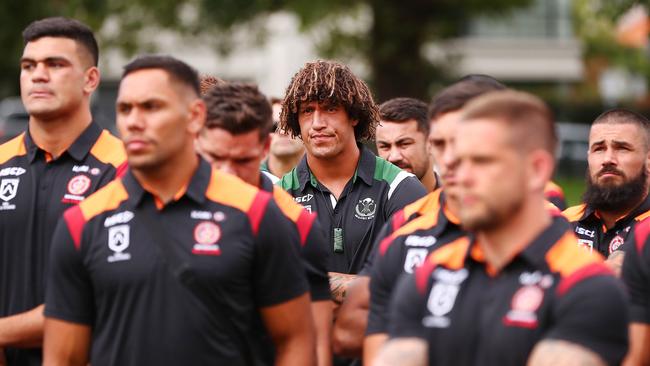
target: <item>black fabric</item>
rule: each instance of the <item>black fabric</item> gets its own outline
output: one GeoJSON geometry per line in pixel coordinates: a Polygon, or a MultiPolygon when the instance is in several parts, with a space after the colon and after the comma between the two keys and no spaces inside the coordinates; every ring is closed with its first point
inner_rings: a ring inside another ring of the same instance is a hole
{"type": "Polygon", "coordinates": [[[153,196],[145,191],[130,172],[67,213],[55,232],[50,259],[49,283],[46,298],[45,316],[92,326],[93,334],[90,361],[94,366],[108,365],[201,364],[247,365],[243,352],[250,352],[258,364],[273,365],[274,350],[259,312],[261,308],[280,304],[305,294],[309,289],[295,243],[298,239],[269,195],[245,184],[241,180],[212,170],[202,159],[199,167],[183,196],[156,211],[153,196]],[[168,228],[165,234],[172,250],[187,265],[182,272],[194,279],[194,291],[179,282],[169,269],[162,248],[155,243],[151,231],[160,229],[149,226],[137,206],[142,205],[168,228]],[[128,236],[127,244],[117,251],[111,230],[128,236]],[[200,234],[200,228],[212,228],[215,240],[205,243],[200,234]],[[233,193],[233,197],[215,199],[213,191],[223,188],[233,193]],[[248,207],[236,206],[237,200],[248,200],[255,191],[255,197],[248,207]],[[211,302],[210,309],[194,294],[198,291],[211,302]],[[73,238],[79,229],[81,233],[78,245],[73,238]],[[236,334],[246,334],[247,345],[236,334]],[[260,217],[258,229],[254,224],[255,217],[260,217]],[[84,217],[83,211],[93,213],[84,217]]]}
{"type": "MultiPolygon", "coordinates": [[[[0,147],[0,185],[4,191],[0,201],[0,318],[28,311],[43,303],[45,294],[45,272],[50,242],[57,222],[64,210],[77,204],[86,197],[115,178],[116,167],[103,161],[105,157],[92,155],[91,149],[101,136],[103,130],[96,124],[92,122],[62,155],[50,161],[45,152],[36,145],[27,131],[22,135],[25,154],[9,156],[7,149],[13,141],[7,142],[0,147]],[[68,186],[74,181],[81,182],[77,190],[68,186]],[[16,188],[12,195],[11,189],[7,191],[8,185],[15,183],[16,188]]],[[[8,347],[4,349],[8,365],[41,365],[41,349],[17,349],[8,347]]]]}
{"type": "Polygon", "coordinates": [[[650,246],[648,243],[650,228],[650,221],[648,219],[638,223],[626,242],[625,255],[622,272],[622,278],[626,286],[629,296],[630,321],[638,323],[650,324],[650,246]]]}
{"type": "Polygon", "coordinates": [[[427,221],[432,221],[421,217],[414,220],[409,224],[412,228],[396,237],[389,237],[383,245],[386,249],[379,251],[371,269],[370,292],[370,304],[366,334],[388,333],[389,306],[390,300],[399,276],[405,273],[413,273],[415,266],[421,264],[430,252],[466,234],[458,225],[451,223],[441,210],[429,214],[439,216],[431,228],[427,221]],[[415,221],[422,221],[424,225],[418,225],[415,221]]]}
{"type": "MultiPolygon", "coordinates": [[[[323,232],[319,222],[315,219],[311,224],[305,240],[301,245],[299,249],[301,253],[307,276],[310,285],[311,301],[324,301],[331,300],[331,297],[327,267],[329,263],[329,249],[323,232]]],[[[260,174],[260,188],[269,193],[274,193],[274,189],[281,190],[281,188],[273,184],[270,178],[263,174],[260,174]]],[[[293,221],[287,215],[287,219],[296,230],[298,225],[303,224],[293,221]]],[[[288,193],[282,191],[285,195],[288,193]]]]}
{"type": "Polygon", "coordinates": [[[628,316],[623,288],[599,259],[592,255],[575,266],[572,259],[584,255],[573,238],[564,235],[570,227],[556,218],[553,224],[543,232],[498,273],[488,271],[484,262],[472,254],[477,244],[469,238],[462,238],[433,252],[425,264],[413,275],[403,276],[399,281],[391,301],[389,332],[390,338],[415,337],[427,340],[429,364],[445,366],[484,365],[525,365],[535,344],[546,339],[560,339],[581,345],[598,354],[610,365],[619,365],[627,351],[627,332],[628,316]],[[458,257],[449,254],[451,249],[465,258],[463,263],[448,259],[458,257]],[[553,250],[553,258],[547,258],[549,250],[553,250]],[[445,250],[448,255],[436,256],[445,250]]]}
{"type": "Polygon", "coordinates": [[[596,250],[607,258],[613,252],[619,250],[624,250],[624,244],[628,235],[633,228],[637,221],[637,217],[645,214],[650,211],[650,197],[648,195],[640,205],[623,218],[619,219],[611,229],[605,230],[603,222],[592,208],[586,206],[582,216],[576,220],[571,220],[575,233],[581,244],[590,250],[596,250]]]}
{"type": "MultiPolygon", "coordinates": [[[[336,206],[332,207],[331,192],[313,177],[307,163],[307,157],[303,158],[296,168],[285,176],[278,184],[287,190],[297,201],[311,212],[315,212],[331,249],[329,271],[350,274],[358,274],[372,251],[372,246],[380,229],[390,216],[408,204],[426,195],[426,190],[415,176],[410,176],[400,182],[392,192],[389,182],[374,177],[378,158],[368,149],[360,145],[361,152],[355,176],[350,179],[336,202],[336,206]],[[335,250],[335,231],[342,228],[343,250],[335,250]],[[357,213],[357,209],[363,209],[364,203],[374,207],[373,214],[367,216],[357,213]],[[292,181],[292,185],[287,185],[287,177],[295,177],[296,181],[292,181]],[[389,200],[389,191],[392,195],[389,200]]],[[[393,165],[382,160],[382,165],[393,167],[393,165]]]]}

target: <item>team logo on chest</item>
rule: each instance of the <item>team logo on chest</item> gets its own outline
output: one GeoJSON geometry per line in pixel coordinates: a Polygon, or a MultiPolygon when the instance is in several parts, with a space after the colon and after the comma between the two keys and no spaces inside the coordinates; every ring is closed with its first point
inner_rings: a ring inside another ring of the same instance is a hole
{"type": "Polygon", "coordinates": [[[453,309],[461,285],[468,276],[468,271],[464,268],[457,271],[453,271],[441,268],[434,270],[433,276],[435,280],[435,284],[432,288],[427,301],[427,308],[430,314],[424,317],[422,322],[425,327],[441,328],[445,328],[449,327],[451,321],[448,315],[453,309]]]}
{"type": "Polygon", "coordinates": [[[196,226],[194,230],[194,237],[195,243],[192,250],[192,254],[207,255],[220,255],[221,253],[220,248],[217,242],[221,237],[221,230],[219,226],[213,222],[209,221],[203,221],[196,226]]]}
{"type": "Polygon", "coordinates": [[[503,319],[504,325],[535,329],[538,325],[538,320],[537,311],[542,305],[544,298],[544,289],[551,287],[554,281],[552,276],[548,274],[543,275],[538,271],[533,272],[523,272],[520,276],[519,281],[522,286],[515,292],[511,300],[510,309],[503,319]]]}
{"type": "Polygon", "coordinates": [[[108,257],[107,261],[111,263],[115,262],[128,260],[132,259],[130,253],[123,252],[129,247],[130,243],[130,229],[129,225],[116,225],[108,229],[108,246],[114,253],[108,257]]]}
{"type": "Polygon", "coordinates": [[[67,203],[77,203],[81,201],[86,197],[82,196],[88,191],[91,185],[91,179],[85,175],[81,174],[74,177],[68,182],[67,187],[67,193],[63,196],[62,202],[67,203]]]}
{"type": "Polygon", "coordinates": [[[617,250],[624,244],[624,240],[622,236],[618,235],[617,235],[610,241],[609,248],[609,254],[610,254],[617,250]]]}
{"type": "Polygon", "coordinates": [[[368,197],[358,201],[357,205],[355,207],[355,218],[363,220],[369,220],[374,218],[377,206],[375,201],[371,198],[368,197]]]}

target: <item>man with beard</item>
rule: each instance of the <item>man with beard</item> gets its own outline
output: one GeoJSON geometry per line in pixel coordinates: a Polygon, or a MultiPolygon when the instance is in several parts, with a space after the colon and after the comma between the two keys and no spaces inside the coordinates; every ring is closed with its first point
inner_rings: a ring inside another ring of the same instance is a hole
{"type": "Polygon", "coordinates": [[[381,121],[376,130],[376,143],[378,155],[406,171],[415,175],[430,193],[438,187],[436,176],[433,169],[433,161],[427,140],[429,133],[429,124],[427,118],[427,106],[424,102],[411,98],[394,98],[380,105],[379,109],[381,121]]]}
{"type": "Polygon", "coordinates": [[[623,244],[628,234],[637,222],[650,215],[650,201],[647,196],[648,188],[648,170],[650,166],[649,144],[650,140],[650,121],[637,113],[621,109],[613,109],[602,114],[592,123],[589,139],[587,189],[583,196],[583,204],[569,208],[563,212],[572,224],[581,245],[590,251],[595,250],[608,258],[607,262],[616,273],[620,273],[624,255],[623,244]]]}

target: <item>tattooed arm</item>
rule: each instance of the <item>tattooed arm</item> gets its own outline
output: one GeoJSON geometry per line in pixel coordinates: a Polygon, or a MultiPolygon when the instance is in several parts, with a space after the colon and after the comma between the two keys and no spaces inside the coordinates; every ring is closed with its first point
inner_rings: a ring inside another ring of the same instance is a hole
{"type": "Polygon", "coordinates": [[[387,342],[379,353],[374,363],[374,366],[425,366],[427,363],[427,358],[428,346],[424,340],[417,338],[397,338],[387,342]]]}
{"type": "Polygon", "coordinates": [[[596,353],[584,347],[574,343],[560,340],[547,339],[542,341],[535,346],[528,361],[528,366],[607,366],[606,362],[596,353]]]}
{"type": "Polygon", "coordinates": [[[346,296],[348,287],[353,280],[357,278],[357,275],[346,274],[342,273],[334,272],[329,272],[330,291],[332,295],[332,299],[338,306],[342,303],[346,296]]]}
{"type": "Polygon", "coordinates": [[[615,273],[616,277],[621,278],[621,273],[622,267],[625,255],[625,251],[620,250],[612,252],[605,262],[610,269],[615,273]]]}

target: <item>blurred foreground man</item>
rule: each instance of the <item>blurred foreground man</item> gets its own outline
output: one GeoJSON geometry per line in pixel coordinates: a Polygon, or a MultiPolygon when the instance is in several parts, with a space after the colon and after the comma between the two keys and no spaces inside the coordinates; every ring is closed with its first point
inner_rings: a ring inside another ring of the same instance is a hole
{"type": "Polygon", "coordinates": [[[64,210],[79,203],[87,196],[112,180],[124,166],[126,157],[121,141],[92,121],[89,99],[100,83],[100,74],[97,67],[98,47],[92,31],[85,25],[73,19],[61,18],[46,18],[32,23],[22,32],[25,45],[20,62],[20,82],[22,102],[30,116],[27,131],[0,146],[0,361],[4,347],[8,365],[42,365],[41,347],[43,335],[43,304],[45,297],[45,270],[50,243],[56,224],[64,210]]]}
{"type": "Polygon", "coordinates": [[[427,118],[427,106],[424,102],[411,98],[394,98],[380,105],[379,110],[381,119],[376,130],[376,145],[379,156],[406,171],[415,175],[429,192],[436,190],[438,183],[433,168],[433,162],[427,141],[429,133],[429,122],[427,118]]]}
{"type": "Polygon", "coordinates": [[[402,273],[410,273],[423,262],[428,252],[437,247],[443,237],[457,237],[464,234],[458,219],[458,211],[459,203],[457,197],[446,195],[446,187],[454,188],[456,184],[455,173],[456,162],[452,150],[456,129],[463,106],[472,99],[487,92],[505,89],[503,85],[491,77],[480,75],[471,75],[463,78],[439,92],[432,100],[429,108],[430,134],[433,155],[442,179],[443,187],[406,206],[391,217],[378,236],[373,253],[365,265],[361,274],[350,287],[348,297],[341,307],[334,329],[334,348],[341,353],[359,355],[363,349],[364,364],[369,365],[375,357],[380,347],[388,339],[388,307],[391,295],[398,278],[402,273]],[[408,223],[424,215],[430,217],[422,225],[408,226],[408,223]]]}
{"type": "Polygon", "coordinates": [[[650,165],[650,121],[643,116],[633,112],[621,109],[613,109],[602,114],[592,123],[589,139],[587,189],[583,196],[584,203],[565,210],[564,214],[572,224],[582,246],[590,252],[594,250],[608,258],[607,263],[619,274],[624,256],[623,245],[629,233],[637,222],[650,216],[650,200],[648,196],[648,180],[650,165]]]}
{"type": "Polygon", "coordinates": [[[269,150],[271,120],[271,106],[264,95],[252,84],[229,83],[214,86],[203,98],[207,106],[207,117],[205,126],[197,136],[196,145],[200,153],[217,169],[236,175],[246,182],[272,194],[278,206],[298,232],[301,250],[311,291],[312,311],[316,325],[317,339],[318,364],[322,366],[331,364],[331,347],[332,307],[327,270],[329,249],[315,215],[308,212],[293,200],[289,194],[278,186],[273,184],[272,178],[259,170],[260,163],[269,150]]]}
{"type": "Polygon", "coordinates": [[[401,278],[392,300],[389,333],[391,338],[378,358],[377,365],[562,365],[566,364],[615,365],[620,363],[627,349],[627,315],[624,291],[597,253],[582,253],[568,223],[560,216],[551,216],[544,200],[544,188],[553,171],[556,137],[550,110],[537,98],[525,93],[505,91],[487,94],[472,101],[466,108],[457,129],[455,151],[458,161],[456,174],[461,222],[474,236],[457,239],[433,251],[415,274],[401,278]]]}
{"type": "Polygon", "coordinates": [[[650,365],[650,320],[650,217],[638,223],[627,238],[625,246],[625,259],[622,270],[622,279],[628,289],[629,297],[630,323],[629,329],[630,339],[630,350],[623,365],[627,366],[650,365]]]}
{"type": "Polygon", "coordinates": [[[205,122],[205,104],[199,97],[199,80],[196,71],[174,58],[162,56],[143,56],[125,66],[116,104],[117,124],[127,151],[129,168],[124,177],[111,183],[78,206],[66,211],[55,232],[51,251],[45,313],[45,365],[203,365],[315,365],[315,347],[307,281],[299,258],[297,237],[268,193],[246,184],[236,177],[214,170],[194,152],[194,139],[205,122]],[[275,356],[269,346],[270,340],[275,344],[275,356]]]}

